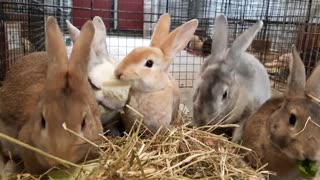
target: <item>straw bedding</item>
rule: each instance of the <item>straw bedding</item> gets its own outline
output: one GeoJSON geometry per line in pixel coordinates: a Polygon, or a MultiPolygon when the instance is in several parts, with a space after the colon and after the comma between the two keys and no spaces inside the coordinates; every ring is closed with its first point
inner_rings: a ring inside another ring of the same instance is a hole
{"type": "MultiPolygon", "coordinates": [[[[223,137],[208,132],[217,126],[206,127],[205,129],[195,129],[189,125],[190,117],[186,111],[182,110],[179,117],[186,123],[182,126],[174,126],[168,131],[159,131],[154,135],[148,132],[138,120],[137,124],[140,134],[135,131],[130,132],[123,137],[112,138],[106,136],[104,143],[98,148],[101,154],[100,158],[80,165],[81,166],[61,169],[55,168],[49,171],[41,177],[49,177],[49,179],[148,179],[264,179],[269,173],[261,170],[263,168],[252,169],[244,162],[243,157],[245,153],[250,153],[250,150],[229,141],[223,137]]],[[[40,177],[34,177],[29,174],[17,174],[14,179],[37,179],[40,177]]]]}

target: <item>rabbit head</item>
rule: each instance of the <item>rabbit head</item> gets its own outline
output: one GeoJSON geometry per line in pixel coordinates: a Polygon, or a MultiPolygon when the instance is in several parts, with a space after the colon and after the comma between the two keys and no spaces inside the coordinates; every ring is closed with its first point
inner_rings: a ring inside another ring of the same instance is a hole
{"type": "Polygon", "coordinates": [[[301,60],[299,55],[293,46],[292,51],[293,57],[290,62],[290,74],[288,80],[288,86],[284,96],[284,101],[281,107],[270,116],[269,125],[270,138],[274,145],[277,147],[290,158],[302,160],[307,159],[320,161],[320,143],[319,139],[320,135],[320,108],[319,104],[320,92],[320,85],[319,81],[320,75],[320,66],[317,67],[306,82],[305,68],[303,63],[301,60]]]}
{"type": "Polygon", "coordinates": [[[248,83],[251,83],[250,80],[253,69],[250,65],[247,66],[240,63],[243,58],[248,58],[249,54],[245,54],[246,49],[250,46],[250,44],[263,25],[262,21],[259,21],[236,38],[231,47],[228,49],[228,24],[225,15],[221,15],[216,18],[214,30],[212,37],[212,43],[211,54],[205,61],[201,68],[193,97],[194,107],[193,106],[194,121],[197,126],[201,126],[209,124],[215,124],[222,119],[226,118],[230,112],[234,109],[236,105],[239,106],[239,103],[246,102],[247,97],[246,93],[240,94],[245,91],[242,87],[247,86],[239,81],[237,74],[238,72],[243,76],[248,77],[248,83]]]}
{"type": "Polygon", "coordinates": [[[170,80],[168,75],[169,67],[171,62],[178,53],[185,48],[187,44],[193,36],[199,22],[195,19],[189,21],[169,33],[170,27],[170,15],[166,13],[160,16],[159,20],[156,25],[151,41],[150,46],[146,47],[136,48],[129,53],[118,65],[115,70],[115,75],[118,79],[132,82],[131,90],[138,90],[144,92],[151,92],[160,90],[166,87],[170,80]]]}
{"type": "MultiPolygon", "coordinates": [[[[64,130],[62,126],[64,124],[70,129],[77,133],[81,136],[92,141],[97,141],[99,139],[99,133],[102,133],[102,127],[100,121],[100,113],[92,91],[87,79],[88,70],[87,69],[91,44],[94,34],[94,28],[92,22],[88,21],[84,25],[74,46],[70,57],[68,61],[66,49],[61,32],[54,17],[49,17],[46,24],[46,43],[48,62],[46,76],[43,93],[40,95],[38,103],[34,106],[30,105],[30,108],[35,108],[32,116],[22,128],[19,134],[19,138],[31,145],[48,153],[71,162],[77,162],[83,159],[92,147],[82,139],[64,130]]],[[[50,168],[58,164],[58,163],[39,154],[24,149],[22,155],[27,169],[32,172],[40,172],[50,168]],[[33,163],[39,163],[37,166],[33,163]]]]}
{"type": "MultiPolygon", "coordinates": [[[[95,29],[95,32],[91,47],[89,62],[88,68],[90,73],[92,67],[93,69],[96,65],[104,63],[105,61],[109,61],[112,65],[116,62],[109,56],[109,54],[107,50],[107,46],[106,37],[107,37],[105,24],[101,18],[97,16],[95,16],[92,21],[93,24],[95,29]]],[[[78,29],[69,22],[71,21],[66,20],[67,27],[70,34],[70,37],[74,44],[78,38],[80,34],[80,30],[78,29]]]]}

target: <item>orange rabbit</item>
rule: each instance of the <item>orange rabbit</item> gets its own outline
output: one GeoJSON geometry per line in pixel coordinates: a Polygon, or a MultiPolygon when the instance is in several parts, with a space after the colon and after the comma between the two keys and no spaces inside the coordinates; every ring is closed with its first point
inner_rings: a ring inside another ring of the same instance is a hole
{"type": "MultiPolygon", "coordinates": [[[[0,97],[0,132],[4,133],[57,157],[76,163],[84,159],[91,147],[83,139],[69,133],[61,127],[64,122],[68,128],[76,132],[80,135],[90,140],[94,141],[99,139],[99,133],[102,133],[102,127],[100,121],[100,113],[92,90],[87,79],[88,74],[87,70],[89,53],[91,44],[94,34],[94,28],[92,22],[88,22],[83,26],[78,40],[75,44],[70,59],[68,60],[66,49],[61,32],[56,21],[53,17],[49,17],[46,24],[46,38],[47,52],[37,52],[25,56],[13,66],[9,72],[1,90],[0,97]]],[[[16,158],[22,158],[27,172],[34,173],[41,173],[59,164],[55,161],[1,139],[1,150],[4,156],[9,150],[16,158]]]]}
{"type": "MultiPolygon", "coordinates": [[[[178,86],[172,76],[168,73],[169,67],[176,54],[183,50],[191,39],[198,25],[198,21],[194,19],[182,25],[169,33],[170,27],[170,14],[163,14],[160,18],[157,24],[149,47],[143,47],[132,50],[120,63],[115,70],[115,76],[121,80],[132,82],[129,104],[131,106],[144,116],[143,123],[151,132],[156,132],[161,126],[168,127],[178,111],[179,103],[179,91],[178,86]]],[[[130,130],[133,125],[135,120],[140,118],[136,113],[126,108],[123,117],[123,123],[126,129],[130,130]]]]}

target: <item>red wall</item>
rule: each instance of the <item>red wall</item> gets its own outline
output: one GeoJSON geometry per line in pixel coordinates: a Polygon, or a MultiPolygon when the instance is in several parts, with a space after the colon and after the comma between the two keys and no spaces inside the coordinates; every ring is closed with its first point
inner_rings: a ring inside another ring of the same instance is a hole
{"type": "MultiPolygon", "coordinates": [[[[73,18],[73,24],[78,27],[81,27],[87,20],[91,19],[95,16],[99,16],[103,19],[105,24],[107,28],[112,28],[111,25],[113,14],[112,5],[114,0],[73,0],[73,8],[71,13],[73,18]]],[[[122,30],[143,30],[143,10],[144,0],[118,0],[118,24],[117,29],[122,30]]]]}
{"type": "Polygon", "coordinates": [[[123,30],[142,30],[143,28],[143,9],[144,1],[142,0],[118,0],[118,29],[123,30]]]}
{"type": "Polygon", "coordinates": [[[78,27],[81,27],[87,20],[91,20],[94,16],[100,16],[103,20],[107,28],[111,27],[110,21],[112,17],[112,0],[73,0],[73,8],[71,13],[73,18],[73,24],[78,27]]]}

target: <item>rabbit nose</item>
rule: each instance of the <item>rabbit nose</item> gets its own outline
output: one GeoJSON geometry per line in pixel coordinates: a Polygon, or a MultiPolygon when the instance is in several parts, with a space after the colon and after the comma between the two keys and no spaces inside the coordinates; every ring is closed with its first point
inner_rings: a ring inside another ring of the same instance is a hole
{"type": "Polygon", "coordinates": [[[117,79],[121,79],[121,77],[123,74],[120,70],[116,69],[118,70],[115,70],[114,75],[115,75],[117,79]]]}

